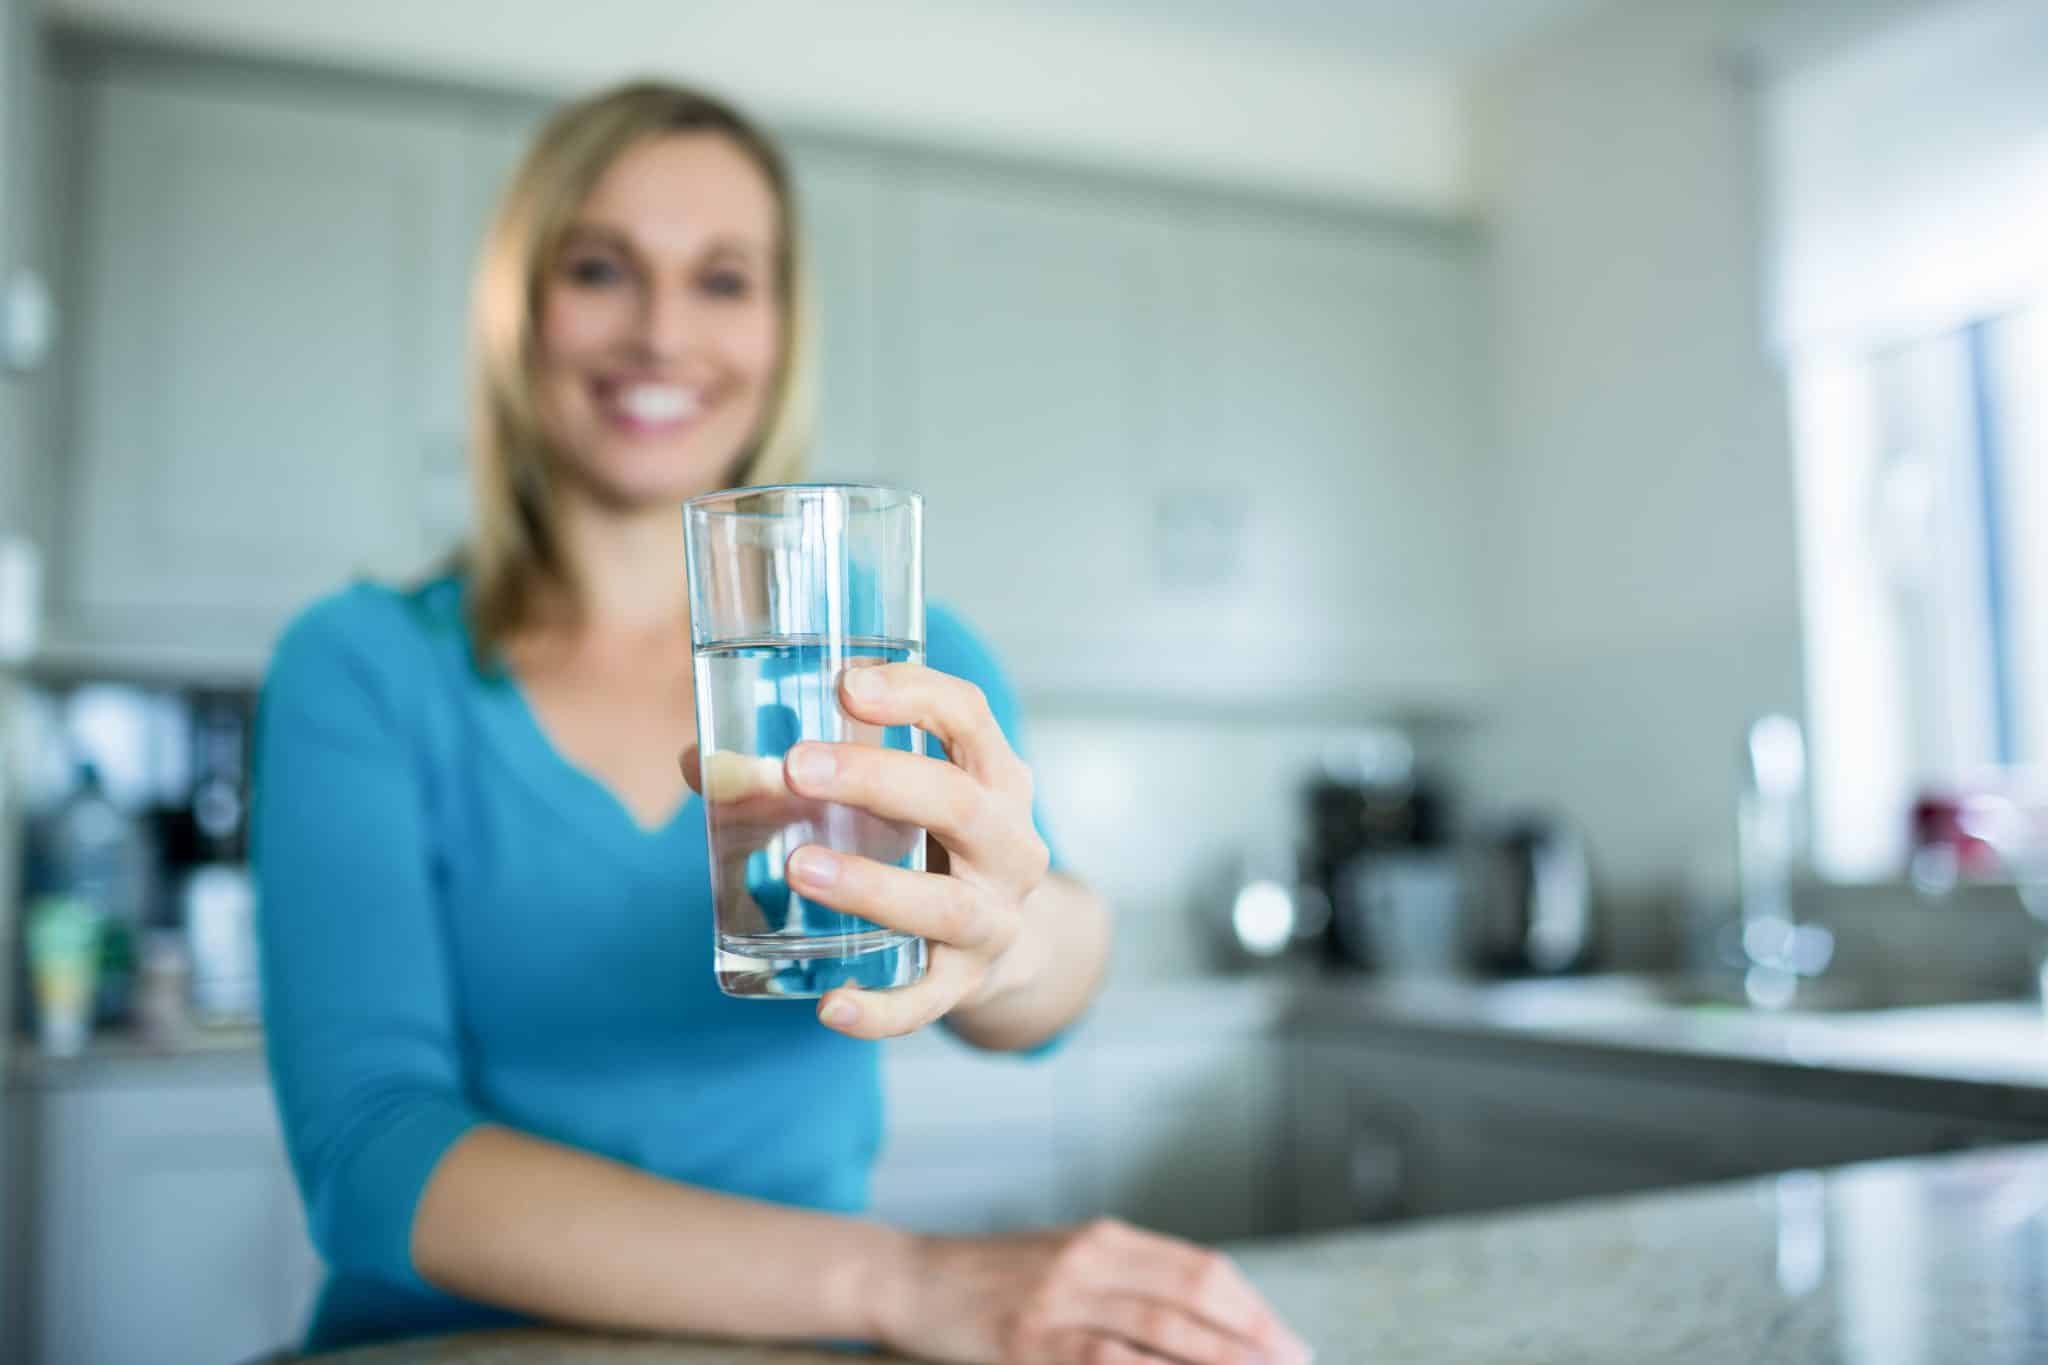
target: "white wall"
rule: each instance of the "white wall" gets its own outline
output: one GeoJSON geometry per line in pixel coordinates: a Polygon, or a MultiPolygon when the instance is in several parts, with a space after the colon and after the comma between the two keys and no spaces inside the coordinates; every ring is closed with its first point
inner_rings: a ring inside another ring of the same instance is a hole
{"type": "MultiPolygon", "coordinates": [[[[1172,708],[1094,710],[1069,706],[1033,711],[1026,742],[1061,865],[1085,879],[1108,899],[1117,917],[1113,982],[1123,985],[1184,977],[1215,968],[1218,922],[1207,918],[1241,854],[1292,849],[1303,831],[1302,788],[1328,746],[1363,728],[1331,717],[1241,713],[1226,716],[1172,708]]],[[[1433,777],[1444,770],[1443,735],[1427,726],[1413,732],[1419,762],[1433,777]]]]}
{"type": "Polygon", "coordinates": [[[640,73],[669,74],[708,83],[774,119],[928,141],[1014,150],[1360,199],[1385,206],[1455,212],[1469,202],[1462,106],[1453,72],[1365,60],[1354,53],[1198,31],[1161,16],[1101,17],[1079,9],[1049,13],[1024,5],[966,5],[937,0],[704,0],[579,0],[575,3],[450,0],[53,0],[53,13],[73,23],[219,47],[541,89],[581,89],[640,73]]]}
{"type": "Polygon", "coordinates": [[[1499,389],[1492,579],[1505,683],[1494,717],[1470,746],[1471,788],[1495,801],[1555,801],[1585,825],[1606,887],[1624,914],[1702,855],[1729,858],[1739,734],[1756,713],[1802,704],[1792,476],[1781,380],[1764,349],[1753,106],[1730,57],[1737,36],[1781,6],[1757,0],[1632,0],[1599,10],[1509,55],[1474,81],[1475,175],[1493,243],[1499,389]]]}

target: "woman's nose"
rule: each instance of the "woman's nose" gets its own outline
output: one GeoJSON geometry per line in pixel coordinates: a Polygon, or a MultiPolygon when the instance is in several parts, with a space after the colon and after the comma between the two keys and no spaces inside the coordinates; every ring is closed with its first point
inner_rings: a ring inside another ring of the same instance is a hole
{"type": "Polygon", "coordinates": [[[680,358],[696,338],[698,329],[693,302],[686,291],[675,289],[648,290],[639,313],[638,341],[651,360],[671,360],[680,358]]]}

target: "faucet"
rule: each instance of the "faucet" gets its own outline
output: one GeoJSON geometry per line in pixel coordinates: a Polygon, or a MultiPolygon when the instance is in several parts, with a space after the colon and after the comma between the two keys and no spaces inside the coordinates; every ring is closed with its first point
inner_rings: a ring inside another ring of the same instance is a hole
{"type": "Polygon", "coordinates": [[[1746,734],[1743,787],[1737,803],[1737,847],[1740,905],[1740,964],[1744,970],[1744,994],[1757,1008],[1774,1009],[1790,1006],[1802,982],[1818,977],[1834,958],[1834,935],[1821,925],[1799,925],[1794,914],[1793,883],[1806,846],[1803,801],[1806,778],[1805,744],[1799,723],[1788,715],[1768,714],[1753,721],[1746,734]]]}

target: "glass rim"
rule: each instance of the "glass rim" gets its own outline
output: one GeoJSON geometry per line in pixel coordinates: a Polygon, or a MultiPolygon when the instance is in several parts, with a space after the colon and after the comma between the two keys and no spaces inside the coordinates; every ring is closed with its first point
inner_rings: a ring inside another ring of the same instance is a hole
{"type": "Polygon", "coordinates": [[[685,513],[740,516],[774,514],[731,510],[723,506],[751,497],[778,494],[793,495],[799,498],[808,495],[828,496],[865,493],[886,495],[872,509],[878,511],[900,506],[921,507],[924,495],[914,490],[876,483],[851,481],[797,482],[734,487],[701,494],[685,500],[682,506],[685,513]]]}

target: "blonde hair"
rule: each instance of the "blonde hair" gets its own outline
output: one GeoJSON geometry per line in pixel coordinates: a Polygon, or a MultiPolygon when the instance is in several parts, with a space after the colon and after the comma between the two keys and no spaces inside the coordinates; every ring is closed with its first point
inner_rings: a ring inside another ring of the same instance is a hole
{"type": "Polygon", "coordinates": [[[645,81],[619,86],[563,108],[543,127],[505,190],[488,231],[473,284],[470,345],[471,464],[477,528],[459,559],[469,578],[469,617],[480,651],[490,653],[533,618],[537,592],[547,582],[573,589],[573,567],[564,561],[555,533],[553,491],[556,468],[533,393],[533,349],[542,282],[578,210],[610,167],[629,150],[652,138],[681,133],[712,133],[730,138],[766,176],[777,202],[780,228],[776,264],[782,344],[781,362],[756,436],[735,463],[734,485],[787,482],[800,479],[812,431],[815,343],[808,276],[787,163],[772,140],[734,108],[709,95],[677,85],[645,81]]]}

